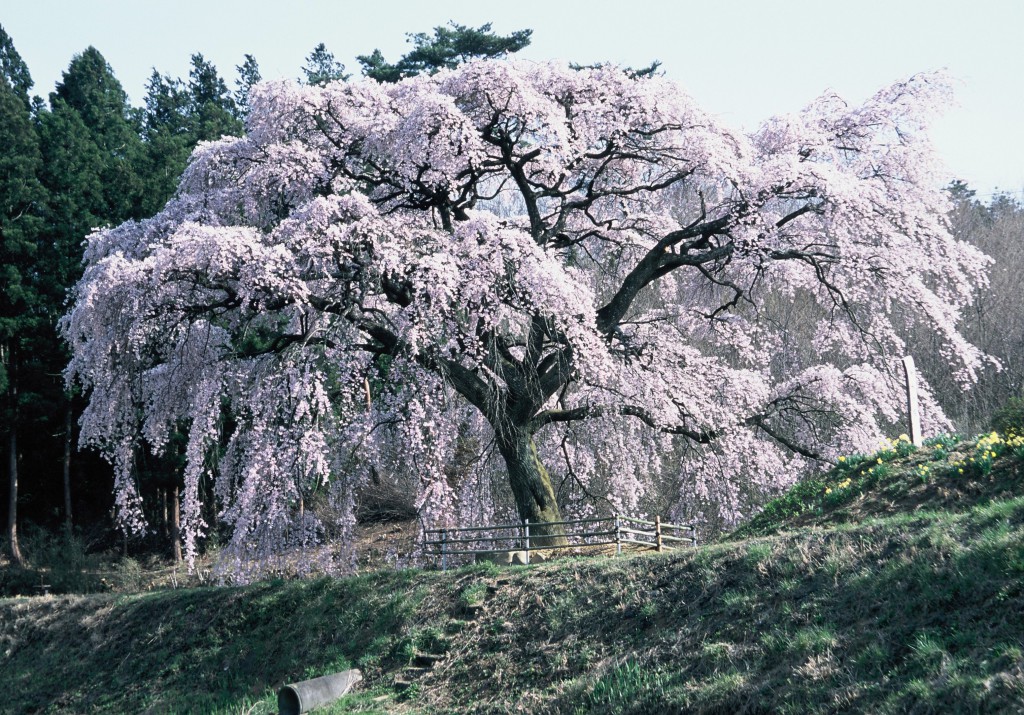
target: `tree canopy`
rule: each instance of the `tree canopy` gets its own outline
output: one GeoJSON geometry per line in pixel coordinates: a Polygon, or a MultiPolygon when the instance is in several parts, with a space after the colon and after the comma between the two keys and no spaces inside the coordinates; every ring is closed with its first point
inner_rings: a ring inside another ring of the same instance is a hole
{"type": "MultiPolygon", "coordinates": [[[[985,359],[956,329],[959,316],[985,278],[986,257],[950,235],[944,215],[949,205],[925,131],[927,118],[949,99],[941,76],[921,75],[884,89],[858,107],[828,93],[797,113],[771,119],[747,136],[724,127],[669,80],[606,67],[573,69],[557,64],[477,61],[395,83],[262,84],[251,92],[247,135],[198,147],[175,198],[154,218],[94,233],[87,244],[85,273],[62,329],[75,351],[67,375],[91,390],[82,440],[104,450],[116,467],[118,509],[126,524],[142,526],[130,460],[139,438],[159,450],[181,424],[187,431],[183,529],[190,554],[202,532],[199,480],[213,474],[224,520],[234,528],[230,552],[242,559],[264,555],[324,528],[299,502],[321,492],[345,527],[351,525],[354,491],[373,469],[412,485],[423,520],[434,525],[494,512],[509,503],[533,524],[604,508],[634,510],[653,489],[672,483],[677,502],[697,503],[734,523],[758,495],[776,492],[809,466],[874,446],[901,414],[897,359],[905,353],[904,330],[922,324],[935,333],[951,375],[970,385],[985,359]],[[813,319],[800,324],[814,351],[791,352],[784,313],[795,300],[809,304],[813,319]]],[[[933,429],[949,424],[925,391],[926,422],[933,429]]]]}

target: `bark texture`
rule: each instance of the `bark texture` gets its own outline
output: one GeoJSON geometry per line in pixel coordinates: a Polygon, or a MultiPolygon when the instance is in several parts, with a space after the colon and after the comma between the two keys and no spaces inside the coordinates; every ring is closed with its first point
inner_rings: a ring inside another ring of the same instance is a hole
{"type": "Polygon", "coordinates": [[[24,565],[24,560],[19,547],[17,531],[18,466],[17,443],[17,431],[12,427],[9,436],[9,499],[7,533],[8,551],[13,561],[20,565],[24,565]]]}
{"type": "Polygon", "coordinates": [[[563,526],[551,524],[562,520],[550,474],[541,461],[531,434],[526,429],[513,429],[499,436],[498,446],[508,468],[510,483],[520,517],[530,521],[531,545],[542,546],[559,546],[567,544],[563,526]]]}

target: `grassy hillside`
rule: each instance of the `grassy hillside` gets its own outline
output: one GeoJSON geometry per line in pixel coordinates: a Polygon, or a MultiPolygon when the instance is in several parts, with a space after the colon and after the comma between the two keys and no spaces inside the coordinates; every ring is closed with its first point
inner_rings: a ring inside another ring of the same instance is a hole
{"type": "Polygon", "coordinates": [[[276,713],[274,691],[283,683],[358,666],[366,675],[361,690],[325,712],[629,713],[1024,712],[1024,444],[990,437],[974,441],[937,440],[919,450],[897,441],[875,455],[850,457],[824,478],[799,485],[729,539],[678,554],[584,559],[502,570],[480,566],[452,572],[382,572],[344,580],[268,583],[245,588],[168,590],[140,595],[25,598],[0,600],[0,712],[276,713]],[[422,652],[446,656],[417,680],[408,668],[422,652]]]}

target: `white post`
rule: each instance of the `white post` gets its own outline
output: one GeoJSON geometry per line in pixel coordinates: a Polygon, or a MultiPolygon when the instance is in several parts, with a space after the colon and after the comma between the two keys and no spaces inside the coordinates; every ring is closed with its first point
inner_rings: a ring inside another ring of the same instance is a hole
{"type": "Polygon", "coordinates": [[[524,519],[525,539],[525,561],[526,565],[530,565],[530,530],[529,525],[530,523],[528,519],[524,519]]]}
{"type": "Polygon", "coordinates": [[[922,438],[917,388],[917,377],[913,357],[907,356],[902,359],[905,373],[907,407],[909,419],[911,443],[917,447],[922,446],[922,438]]]}

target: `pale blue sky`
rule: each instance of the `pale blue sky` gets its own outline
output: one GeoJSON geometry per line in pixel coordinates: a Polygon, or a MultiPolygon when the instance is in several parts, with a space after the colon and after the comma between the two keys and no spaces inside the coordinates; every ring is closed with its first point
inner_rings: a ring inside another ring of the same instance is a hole
{"type": "Polygon", "coordinates": [[[641,67],[659,58],[665,71],[708,109],[735,126],[751,128],[769,115],[796,110],[829,87],[856,102],[884,85],[920,71],[947,68],[960,82],[957,105],[936,125],[933,136],[953,175],[964,178],[983,195],[998,187],[1020,195],[1024,188],[1024,0],[698,0],[628,2],[527,0],[506,3],[453,0],[443,2],[306,0],[275,3],[258,0],[4,0],[0,21],[31,69],[38,95],[48,95],[74,54],[93,44],[105,55],[135,105],[142,102],[145,82],[153,67],[175,76],[187,76],[190,54],[199,51],[215,63],[231,87],[245,52],[256,56],[265,78],[298,77],[306,55],[321,41],[357,75],[355,56],[379,47],[392,61],[406,51],[405,34],[453,21],[475,26],[491,20],[497,32],[533,28],[533,44],[521,54],[534,60],[563,59],[584,63],[610,61],[641,67]]]}

